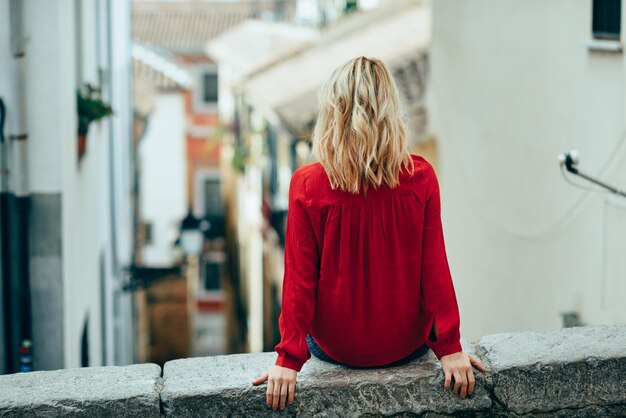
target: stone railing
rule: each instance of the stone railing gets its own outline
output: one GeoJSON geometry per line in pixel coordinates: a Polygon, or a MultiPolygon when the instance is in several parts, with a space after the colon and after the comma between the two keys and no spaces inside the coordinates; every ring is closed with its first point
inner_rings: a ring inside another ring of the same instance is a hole
{"type": "Polygon", "coordinates": [[[444,379],[439,363],[432,352],[402,365],[384,368],[360,369],[326,363],[312,356],[298,376],[295,402],[283,411],[275,411],[264,405],[266,385],[252,386],[251,381],[270,368],[275,359],[276,353],[242,354],[176,360],[166,363],[163,372],[154,363],[120,367],[93,367],[0,376],[0,416],[33,417],[73,416],[96,417],[203,417],[296,415],[328,417],[421,416],[427,417],[458,416],[485,417],[489,416],[578,417],[626,417],[626,325],[601,325],[569,328],[548,332],[523,332],[488,335],[475,342],[462,341],[464,350],[479,357],[486,366],[486,373],[475,370],[476,384],[474,395],[464,398],[443,389],[444,379]]]}

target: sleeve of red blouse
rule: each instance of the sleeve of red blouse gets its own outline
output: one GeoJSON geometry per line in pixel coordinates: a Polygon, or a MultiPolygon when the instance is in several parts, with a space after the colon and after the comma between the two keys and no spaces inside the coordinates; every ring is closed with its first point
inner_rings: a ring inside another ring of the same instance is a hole
{"type": "Polygon", "coordinates": [[[311,329],[315,310],[319,272],[317,243],[312,226],[311,220],[305,208],[306,192],[302,176],[296,171],[292,177],[289,188],[289,197],[284,254],[284,271],[282,293],[282,307],[278,322],[281,336],[281,341],[275,346],[275,350],[278,354],[275,364],[280,366],[289,368],[299,372],[304,364],[311,356],[306,340],[306,335],[311,329]]]}
{"type": "Polygon", "coordinates": [[[421,272],[421,281],[422,293],[425,309],[433,315],[438,325],[439,331],[439,338],[434,342],[427,338],[426,343],[440,361],[443,356],[462,351],[460,340],[460,316],[454,287],[447,258],[441,218],[440,187],[433,167],[429,165],[431,182],[431,193],[426,203],[423,236],[421,272]]]}

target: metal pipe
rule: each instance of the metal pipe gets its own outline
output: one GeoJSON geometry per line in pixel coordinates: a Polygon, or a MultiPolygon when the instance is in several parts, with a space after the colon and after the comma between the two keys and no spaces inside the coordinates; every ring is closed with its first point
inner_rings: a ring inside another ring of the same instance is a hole
{"type": "Polygon", "coordinates": [[[12,132],[9,136],[10,159],[7,165],[11,171],[9,178],[9,201],[8,208],[10,243],[9,241],[10,274],[5,279],[8,283],[8,295],[5,294],[5,300],[9,305],[7,309],[10,313],[9,318],[4,318],[8,328],[9,341],[7,343],[7,373],[32,370],[32,350],[31,346],[32,334],[30,300],[29,241],[29,226],[30,198],[28,186],[28,154],[27,150],[28,140],[26,114],[25,38],[23,27],[24,23],[23,0],[10,0],[10,39],[12,59],[11,73],[15,105],[11,107],[11,128],[12,132]]]}
{"type": "Polygon", "coordinates": [[[10,0],[10,39],[11,51],[13,58],[12,75],[14,90],[14,99],[16,102],[12,112],[12,121],[11,125],[14,132],[8,138],[14,142],[11,143],[12,155],[12,166],[14,173],[10,178],[12,181],[11,187],[16,196],[28,195],[28,188],[26,162],[27,155],[26,148],[28,136],[26,126],[25,63],[25,41],[23,33],[23,1],[19,0],[10,0]]]}
{"type": "Polygon", "coordinates": [[[626,197],[626,192],[620,190],[615,187],[594,178],[584,173],[577,168],[571,165],[566,165],[567,170],[573,174],[577,175],[608,190],[617,195],[624,197],[626,197]]]}
{"type": "MultiPolygon", "coordinates": [[[[12,338],[10,322],[11,315],[10,306],[11,293],[10,290],[10,273],[11,271],[9,263],[11,259],[9,250],[10,246],[9,221],[8,212],[9,203],[8,182],[8,174],[7,157],[8,147],[5,141],[4,132],[4,126],[6,118],[6,107],[3,100],[0,97],[0,282],[2,285],[2,312],[0,312],[2,316],[3,334],[2,348],[12,346],[12,338]]],[[[8,373],[11,358],[8,350],[3,350],[0,368],[0,374],[8,373]]]]}

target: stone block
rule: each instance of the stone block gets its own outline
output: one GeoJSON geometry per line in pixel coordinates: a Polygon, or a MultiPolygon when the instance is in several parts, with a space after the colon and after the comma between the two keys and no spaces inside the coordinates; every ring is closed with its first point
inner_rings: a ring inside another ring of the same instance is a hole
{"type": "MultiPolygon", "coordinates": [[[[274,411],[265,404],[266,383],[254,387],[251,382],[274,364],[276,353],[242,354],[175,360],[166,363],[164,369],[164,385],[161,395],[164,413],[169,417],[215,417],[242,416],[257,417],[282,415],[315,416],[410,416],[421,415],[431,411],[444,414],[471,413],[490,410],[492,403],[486,385],[484,373],[475,369],[476,387],[474,395],[464,399],[444,388],[444,377],[439,363],[430,349],[423,357],[396,366],[363,369],[331,364],[320,360],[313,356],[304,366],[298,376],[294,403],[283,410],[274,411]]],[[[462,344],[465,351],[475,354],[474,345],[464,340],[462,344]]]]}
{"type": "Polygon", "coordinates": [[[571,413],[578,409],[579,416],[598,416],[591,412],[586,415],[584,410],[593,411],[599,408],[605,411],[599,416],[610,416],[609,410],[622,411],[626,410],[626,325],[599,325],[567,328],[548,332],[521,332],[494,334],[483,337],[479,342],[485,357],[491,366],[494,399],[504,411],[514,414],[532,414],[536,416],[556,416],[554,411],[567,409],[571,413]]]}
{"type": "Polygon", "coordinates": [[[22,373],[0,376],[0,417],[59,417],[63,416],[80,417],[160,417],[160,402],[159,393],[162,383],[160,366],[153,364],[140,364],[121,367],[116,366],[80,368],[22,373]]]}
{"type": "Polygon", "coordinates": [[[175,360],[165,363],[163,380],[158,365],[144,364],[122,367],[96,367],[37,372],[0,376],[0,417],[160,417],[253,417],[276,416],[329,417],[378,417],[382,416],[438,418],[452,416],[477,418],[482,417],[622,417],[626,415],[626,325],[602,325],[561,329],[548,332],[520,332],[489,335],[476,342],[462,340],[463,350],[482,359],[487,372],[474,371],[476,382],[475,394],[464,399],[443,387],[444,379],[440,364],[430,350],[420,358],[389,367],[357,368],[327,363],[312,356],[298,375],[295,403],[283,410],[274,411],[265,404],[266,383],[254,387],[251,382],[274,365],[277,353],[241,354],[175,360]]]}

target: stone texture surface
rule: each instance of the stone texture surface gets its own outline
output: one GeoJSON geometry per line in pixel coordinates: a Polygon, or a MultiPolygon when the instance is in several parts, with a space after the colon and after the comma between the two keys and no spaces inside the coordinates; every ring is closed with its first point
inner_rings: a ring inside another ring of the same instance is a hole
{"type": "MultiPolygon", "coordinates": [[[[161,395],[165,415],[173,417],[208,417],[244,416],[255,417],[285,415],[295,415],[307,417],[362,416],[420,416],[430,411],[442,414],[456,414],[489,410],[493,404],[485,385],[485,374],[475,369],[477,382],[475,394],[470,398],[462,399],[457,395],[443,389],[444,377],[439,364],[432,352],[428,351],[425,356],[397,366],[383,368],[361,369],[327,363],[313,357],[306,363],[299,374],[294,403],[283,411],[274,411],[265,405],[266,382],[256,387],[250,383],[274,364],[276,353],[245,354],[178,360],[166,363],[164,369],[164,385],[161,395]]],[[[474,354],[474,345],[463,339],[464,350],[474,354]]]]}
{"type": "Polygon", "coordinates": [[[515,414],[531,414],[535,416],[625,416],[626,404],[626,325],[601,325],[561,329],[550,332],[523,332],[496,334],[483,337],[480,341],[480,351],[491,366],[494,401],[501,410],[515,414]],[[567,410],[567,415],[556,415],[556,410],[567,410]]]}
{"type": "Polygon", "coordinates": [[[63,416],[84,417],[160,417],[159,392],[162,386],[161,369],[157,364],[141,364],[122,367],[95,367],[24,373],[0,376],[0,417],[59,417],[63,416]]]}
{"type": "Polygon", "coordinates": [[[103,367],[72,369],[0,376],[0,417],[160,417],[253,417],[276,416],[327,417],[379,417],[384,416],[437,418],[454,416],[463,417],[626,417],[626,325],[602,325],[562,329],[550,332],[520,332],[489,335],[476,342],[462,341],[463,349],[482,359],[487,372],[475,370],[476,390],[473,396],[464,399],[443,388],[444,378],[440,364],[430,350],[422,357],[397,366],[362,369],[327,363],[313,357],[306,363],[298,377],[295,402],[285,410],[274,411],[265,405],[266,383],[254,387],[250,382],[273,366],[277,353],[243,354],[176,360],[165,364],[163,380],[158,365],[146,364],[123,367],[103,367]]]}

